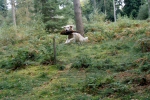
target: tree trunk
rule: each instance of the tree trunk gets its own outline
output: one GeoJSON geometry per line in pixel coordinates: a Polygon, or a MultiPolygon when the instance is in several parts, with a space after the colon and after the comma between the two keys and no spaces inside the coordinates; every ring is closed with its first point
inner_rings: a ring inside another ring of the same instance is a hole
{"type": "Polygon", "coordinates": [[[26,22],[30,21],[29,20],[29,2],[30,1],[26,0],[26,9],[25,7],[26,15],[26,22]]]}
{"type": "Polygon", "coordinates": [[[96,2],[97,1],[93,0],[94,10],[97,8],[96,6],[96,2]]]}
{"type": "Polygon", "coordinates": [[[53,39],[53,43],[54,55],[54,65],[56,65],[56,47],[55,36],[53,39]]]}
{"type": "Polygon", "coordinates": [[[107,15],[106,10],[106,1],[104,0],[104,9],[105,17],[107,15]]]}
{"type": "Polygon", "coordinates": [[[80,0],[73,0],[74,5],[74,9],[75,17],[76,26],[77,32],[78,30],[83,37],[84,35],[84,31],[82,19],[82,15],[81,11],[80,0]]]}
{"type": "Polygon", "coordinates": [[[149,9],[148,13],[149,15],[149,19],[150,17],[150,0],[148,0],[148,8],[149,6],[148,10],[149,9]]]}
{"type": "Polygon", "coordinates": [[[114,22],[116,22],[116,9],[115,4],[115,0],[113,0],[113,4],[114,10],[114,22]]]}
{"type": "Polygon", "coordinates": [[[11,0],[12,10],[13,23],[13,24],[16,28],[16,15],[15,8],[15,4],[14,0],[11,0]]]}

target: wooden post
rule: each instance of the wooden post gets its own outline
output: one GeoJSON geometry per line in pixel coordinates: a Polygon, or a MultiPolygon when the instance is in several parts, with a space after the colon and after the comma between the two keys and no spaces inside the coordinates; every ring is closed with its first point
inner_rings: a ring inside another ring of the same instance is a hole
{"type": "Polygon", "coordinates": [[[16,16],[15,5],[15,1],[13,0],[11,0],[12,10],[13,23],[13,24],[15,27],[16,29],[16,16]]]}
{"type": "Polygon", "coordinates": [[[54,63],[56,66],[56,48],[55,37],[53,39],[53,46],[54,52],[53,50],[54,54],[54,63]]]}

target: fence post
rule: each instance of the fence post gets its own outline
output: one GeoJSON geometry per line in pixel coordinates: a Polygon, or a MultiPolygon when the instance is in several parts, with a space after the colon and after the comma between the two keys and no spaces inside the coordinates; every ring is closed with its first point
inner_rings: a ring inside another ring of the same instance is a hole
{"type": "Polygon", "coordinates": [[[54,54],[54,63],[56,66],[56,46],[55,37],[53,37],[53,46],[54,52],[53,50],[54,54]]]}

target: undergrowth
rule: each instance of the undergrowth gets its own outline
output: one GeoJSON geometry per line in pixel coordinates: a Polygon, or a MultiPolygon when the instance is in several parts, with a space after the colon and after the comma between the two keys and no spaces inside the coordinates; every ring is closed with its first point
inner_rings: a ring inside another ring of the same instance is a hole
{"type": "Polygon", "coordinates": [[[48,34],[44,31],[43,27],[35,23],[35,27],[27,27],[23,25],[17,26],[17,31],[12,27],[5,27],[1,28],[0,35],[0,70],[2,74],[0,74],[1,79],[0,80],[0,99],[49,99],[56,100],[60,99],[69,100],[77,99],[88,100],[86,99],[97,100],[101,99],[105,100],[116,99],[123,100],[140,99],[144,99],[149,97],[149,85],[150,81],[149,77],[150,71],[150,44],[149,40],[150,36],[149,29],[150,29],[149,22],[143,21],[132,20],[125,17],[121,18],[120,17],[116,23],[105,21],[104,15],[102,18],[93,15],[89,18],[94,18],[100,21],[91,20],[89,23],[87,20],[85,27],[86,32],[85,36],[89,36],[89,42],[81,45],[72,44],[66,45],[64,43],[66,39],[66,36],[60,36],[58,32],[58,34],[48,34]],[[53,38],[56,37],[56,50],[57,64],[53,66],[54,62],[53,38]],[[41,66],[45,64],[45,67],[41,66]]]}

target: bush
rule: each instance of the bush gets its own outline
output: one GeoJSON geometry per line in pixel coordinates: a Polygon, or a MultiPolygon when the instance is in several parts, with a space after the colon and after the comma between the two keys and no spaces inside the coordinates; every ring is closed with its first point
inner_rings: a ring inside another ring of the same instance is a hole
{"type": "Polygon", "coordinates": [[[120,66],[122,65],[118,66],[115,68],[115,71],[120,72],[121,71],[125,71],[126,69],[126,67],[124,66],[120,66]]]}
{"type": "Polygon", "coordinates": [[[150,39],[148,38],[142,38],[144,39],[140,39],[135,43],[134,48],[134,50],[139,51],[146,52],[150,52],[150,39]]]}
{"type": "Polygon", "coordinates": [[[108,88],[112,88],[115,94],[116,92],[118,97],[119,95],[119,97],[122,96],[128,95],[132,93],[132,91],[131,91],[129,86],[126,85],[119,82],[115,82],[109,85],[111,86],[108,88]]]}
{"type": "Polygon", "coordinates": [[[130,28],[132,25],[132,20],[127,17],[128,16],[122,17],[118,16],[118,23],[119,21],[118,26],[120,28],[130,28]]]}
{"type": "Polygon", "coordinates": [[[29,60],[34,61],[36,56],[36,53],[31,51],[20,49],[16,52],[18,53],[13,57],[13,56],[8,57],[7,59],[0,62],[0,68],[6,68],[16,70],[16,69],[24,67],[25,65],[29,65],[29,63],[27,61],[29,60]]]}
{"type": "Polygon", "coordinates": [[[114,82],[113,77],[109,76],[100,75],[100,74],[97,76],[93,76],[87,77],[84,85],[83,86],[82,91],[87,92],[89,94],[97,95],[98,94],[107,95],[113,92],[109,91],[108,93],[107,89],[105,90],[107,91],[99,89],[102,88],[106,88],[108,87],[106,85],[110,84],[114,82]]]}
{"type": "Polygon", "coordinates": [[[140,65],[140,69],[142,72],[149,71],[150,71],[150,64],[146,64],[141,66],[140,65]]]}
{"type": "Polygon", "coordinates": [[[88,68],[91,64],[92,59],[90,57],[86,55],[81,55],[77,57],[76,56],[76,60],[75,58],[73,65],[72,63],[71,68],[75,68],[79,69],[80,68],[88,68]]]}
{"type": "Polygon", "coordinates": [[[48,43],[45,43],[39,47],[39,51],[40,53],[38,57],[38,61],[41,62],[39,63],[45,65],[54,64],[54,57],[53,50],[52,46],[48,43]]]}
{"type": "Polygon", "coordinates": [[[39,76],[37,77],[39,78],[43,78],[41,79],[48,78],[48,74],[49,73],[41,72],[39,76]]]}
{"type": "Polygon", "coordinates": [[[64,70],[65,68],[66,67],[62,65],[58,65],[56,66],[58,70],[64,70]]]}
{"type": "MultiPolygon", "coordinates": [[[[6,32],[0,34],[0,42],[1,42],[0,46],[14,45],[15,44],[20,41],[16,33],[4,33],[6,32]]],[[[11,29],[10,31],[12,31],[11,29]]],[[[8,28],[8,30],[9,30],[9,29],[8,28]]]]}
{"type": "Polygon", "coordinates": [[[107,59],[103,60],[105,61],[96,61],[91,64],[91,67],[96,68],[100,70],[104,70],[112,68],[114,68],[115,64],[111,61],[113,60],[107,59]]]}
{"type": "MultiPolygon", "coordinates": [[[[1,56],[4,58],[0,60],[0,68],[6,68],[15,70],[16,69],[25,67],[26,65],[39,64],[43,64],[45,65],[52,64],[54,63],[53,50],[52,46],[48,38],[43,36],[41,37],[38,35],[36,35],[37,36],[33,38],[32,35],[30,38],[26,46],[25,45],[24,43],[22,48],[22,44],[17,48],[13,48],[11,51],[11,56],[1,56]],[[41,38],[39,40],[38,36],[41,38]]],[[[8,48],[5,48],[5,49],[8,54],[9,47],[14,47],[12,46],[5,46],[8,48]]]]}
{"type": "Polygon", "coordinates": [[[149,5],[145,4],[141,6],[139,10],[139,12],[137,18],[138,19],[143,20],[148,18],[148,6],[149,5]]]}

